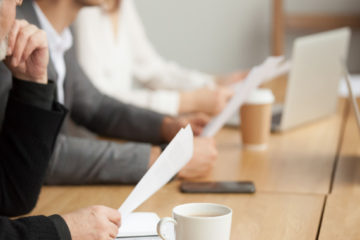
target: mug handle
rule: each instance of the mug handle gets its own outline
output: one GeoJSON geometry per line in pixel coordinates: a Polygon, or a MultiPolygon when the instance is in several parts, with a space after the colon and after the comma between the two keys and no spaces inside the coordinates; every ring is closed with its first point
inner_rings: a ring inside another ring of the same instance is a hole
{"type": "Polygon", "coordinates": [[[163,226],[167,223],[171,223],[175,225],[177,224],[176,220],[172,218],[168,217],[164,217],[166,218],[163,218],[158,222],[157,227],[157,232],[161,239],[166,240],[170,240],[165,238],[168,236],[162,234],[162,230],[161,232],[163,226]]]}

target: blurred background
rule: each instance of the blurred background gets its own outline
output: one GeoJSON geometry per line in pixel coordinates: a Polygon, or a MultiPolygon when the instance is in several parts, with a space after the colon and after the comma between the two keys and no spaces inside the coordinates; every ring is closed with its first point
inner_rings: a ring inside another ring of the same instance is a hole
{"type": "MultiPolygon", "coordinates": [[[[305,22],[313,21],[310,16],[321,16],[311,28],[318,24],[322,28],[327,26],[329,22],[351,22],[356,24],[360,16],[360,0],[279,0],[280,5],[277,9],[282,9],[283,15],[275,14],[275,0],[150,0],[136,0],[136,4],[145,26],[148,35],[151,41],[162,56],[175,61],[185,66],[216,74],[226,73],[238,69],[246,69],[258,64],[275,51],[273,36],[273,17],[276,16],[279,22],[282,16],[284,26],[283,30],[284,38],[284,42],[278,46],[287,56],[291,56],[291,52],[293,40],[297,37],[320,31],[320,29],[309,29],[305,22]]],[[[353,33],[349,58],[349,69],[351,73],[360,73],[360,26],[353,33]]]]}

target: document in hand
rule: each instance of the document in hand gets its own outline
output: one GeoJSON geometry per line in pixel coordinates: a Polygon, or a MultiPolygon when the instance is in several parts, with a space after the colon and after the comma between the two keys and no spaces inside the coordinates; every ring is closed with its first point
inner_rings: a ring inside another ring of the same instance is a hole
{"type": "Polygon", "coordinates": [[[193,154],[193,134],[190,124],[185,129],[181,129],[167,147],[162,153],[157,160],[140,181],[119,209],[122,216],[123,221],[126,221],[126,217],[143,203],[175,176],[190,160],[193,154]]]}
{"type": "Polygon", "coordinates": [[[266,59],[264,63],[260,65],[253,68],[245,79],[241,82],[234,84],[233,88],[236,92],[225,108],[222,112],[212,119],[204,129],[201,136],[207,137],[211,137],[215,135],[225,124],[239,109],[243,104],[252,91],[256,89],[261,84],[267,81],[271,80],[288,72],[290,68],[290,63],[288,62],[283,63],[285,57],[270,57],[266,59]]]}

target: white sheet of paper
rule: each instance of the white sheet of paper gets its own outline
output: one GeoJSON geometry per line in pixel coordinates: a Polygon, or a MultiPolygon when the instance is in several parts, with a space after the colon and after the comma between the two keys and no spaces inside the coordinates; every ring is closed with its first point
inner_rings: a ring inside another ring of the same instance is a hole
{"type": "Polygon", "coordinates": [[[157,224],[160,220],[159,216],[155,213],[149,212],[135,212],[130,214],[126,217],[126,218],[122,220],[122,225],[119,230],[118,237],[117,235],[118,238],[131,237],[153,236],[157,236],[157,224]]]}
{"type": "Polygon", "coordinates": [[[285,57],[269,57],[260,65],[253,68],[245,79],[241,82],[234,84],[232,88],[234,89],[235,93],[231,100],[228,103],[224,110],[210,121],[203,131],[202,136],[207,137],[211,137],[215,135],[225,124],[236,112],[246,100],[250,93],[254,90],[261,84],[267,81],[271,80],[288,72],[290,68],[290,62],[282,63],[285,57]]]}
{"type": "Polygon", "coordinates": [[[153,165],[142,178],[128,197],[119,209],[123,219],[126,219],[126,217],[166,184],[189,162],[193,154],[193,134],[190,124],[185,129],[181,129],[153,165]]]}

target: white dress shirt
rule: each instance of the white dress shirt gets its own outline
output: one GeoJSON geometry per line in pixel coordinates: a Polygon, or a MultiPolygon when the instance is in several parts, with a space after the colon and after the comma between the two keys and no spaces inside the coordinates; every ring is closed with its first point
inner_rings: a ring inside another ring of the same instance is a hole
{"type": "Polygon", "coordinates": [[[109,95],[122,101],[170,115],[177,115],[179,108],[179,91],[186,90],[190,90],[210,85],[214,85],[214,77],[200,72],[182,68],[174,63],[166,61],[159,56],[149,41],[146,35],[132,0],[123,0],[120,9],[118,35],[114,37],[113,25],[108,14],[100,8],[94,7],[82,9],[75,23],[75,42],[79,61],[84,70],[96,87],[104,93],[109,95]]]}
{"type": "Polygon", "coordinates": [[[67,28],[60,34],[54,29],[52,25],[47,18],[38,5],[34,1],[33,3],[35,11],[39,20],[41,27],[45,31],[47,35],[50,54],[51,59],[57,73],[58,79],[54,79],[57,85],[57,95],[58,99],[57,99],[60,103],[64,103],[65,94],[64,93],[64,83],[66,72],[66,68],[64,56],[65,52],[72,47],[73,41],[72,35],[69,29],[67,28]]]}

